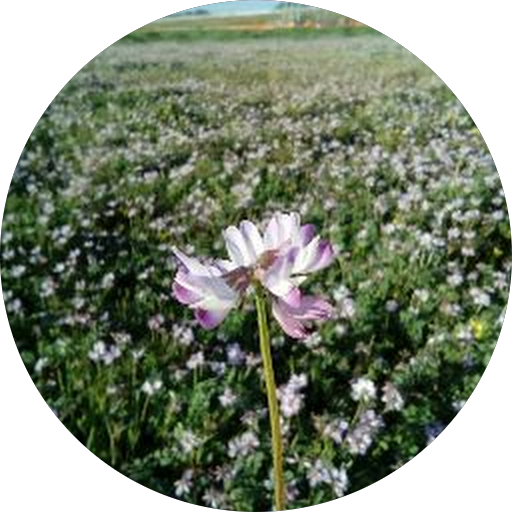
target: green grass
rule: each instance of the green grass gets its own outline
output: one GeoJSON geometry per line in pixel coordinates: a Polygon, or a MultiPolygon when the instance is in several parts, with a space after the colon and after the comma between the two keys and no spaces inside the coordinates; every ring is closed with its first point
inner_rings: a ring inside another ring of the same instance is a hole
{"type": "Polygon", "coordinates": [[[208,28],[199,28],[168,30],[140,30],[129,34],[119,41],[123,43],[136,43],[163,42],[167,41],[174,42],[216,41],[221,42],[252,40],[307,40],[331,37],[358,37],[371,35],[375,36],[383,34],[369,27],[337,27],[324,29],[306,28],[279,28],[268,30],[224,30],[208,28]]]}
{"type": "Polygon", "coordinates": [[[176,269],[172,246],[199,257],[226,257],[221,231],[245,218],[264,224],[275,211],[297,211],[338,247],[335,264],[308,279],[305,290],[328,298],[337,308],[334,317],[318,326],[306,343],[286,338],[271,319],[272,352],[277,385],[283,388],[295,374],[308,377],[295,414],[285,420],[286,478],[291,491],[290,508],[311,506],[363,488],[397,469],[421,451],[454,416],[473,391],[485,369],[499,334],[509,291],[511,260],[510,226],[503,190],[485,142],[460,102],[427,66],[389,39],[359,28],[351,30],[297,30],[259,33],[139,31],[111,46],[80,71],[53,101],[31,134],[12,180],[2,226],[1,255],[2,286],[10,325],[23,361],[42,396],[75,438],[113,468],[155,491],[193,503],[231,510],[270,510],[272,496],[265,484],[272,464],[266,400],[260,362],[255,312],[250,299],[214,331],[204,331],[170,293],[176,269]],[[364,377],[375,390],[365,399],[354,397],[354,383],[364,377]],[[260,444],[238,448],[244,435],[260,444]],[[311,470],[319,466],[325,469],[320,483],[311,470]],[[237,399],[222,406],[228,391],[237,399]]]}

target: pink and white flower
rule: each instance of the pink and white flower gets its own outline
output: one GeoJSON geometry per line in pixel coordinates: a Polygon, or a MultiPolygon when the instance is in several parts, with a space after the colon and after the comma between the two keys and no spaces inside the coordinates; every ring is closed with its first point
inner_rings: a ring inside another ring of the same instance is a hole
{"type": "Polygon", "coordinates": [[[205,329],[212,329],[219,325],[237,304],[240,298],[252,285],[259,282],[272,296],[272,313],[282,328],[290,337],[301,338],[308,336],[308,328],[312,321],[329,318],[333,306],[319,297],[302,295],[299,287],[309,274],[327,267],[334,259],[334,252],[331,244],[316,235],[314,226],[310,224],[301,226],[299,213],[277,213],[271,219],[262,235],[252,222],[245,220],[240,223],[239,227],[229,226],[223,234],[229,259],[216,261],[210,264],[201,263],[198,259],[189,257],[174,247],[173,251],[180,263],[173,285],[173,293],[177,300],[194,310],[196,319],[205,329]]]}

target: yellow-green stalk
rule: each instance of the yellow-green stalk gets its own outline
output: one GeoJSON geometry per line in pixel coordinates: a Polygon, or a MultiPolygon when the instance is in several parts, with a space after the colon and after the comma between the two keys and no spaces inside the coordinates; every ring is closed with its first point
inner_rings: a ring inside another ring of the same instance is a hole
{"type": "Polygon", "coordinates": [[[283,446],[281,433],[280,418],[277,397],[276,387],[272,361],[267,315],[266,299],[262,287],[258,285],[256,287],[256,303],[261,353],[263,362],[264,373],[268,402],[271,431],[272,443],[275,508],[276,512],[285,510],[285,486],[283,468],[283,446]]]}

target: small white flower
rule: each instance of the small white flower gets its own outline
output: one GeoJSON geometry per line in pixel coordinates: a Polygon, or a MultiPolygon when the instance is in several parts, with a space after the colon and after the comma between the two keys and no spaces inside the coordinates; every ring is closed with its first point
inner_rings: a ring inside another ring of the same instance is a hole
{"type": "Polygon", "coordinates": [[[452,287],[456,287],[461,285],[464,281],[464,277],[459,273],[456,273],[449,275],[447,279],[447,283],[452,287]]]}
{"type": "Polygon", "coordinates": [[[145,351],[142,347],[142,349],[132,351],[132,356],[135,361],[136,361],[140,360],[143,356],[145,352],[145,351]]]}
{"type": "Polygon", "coordinates": [[[101,288],[104,289],[109,289],[113,287],[115,279],[115,275],[112,273],[108,273],[103,276],[103,278],[101,284],[101,288]]]}
{"type": "Polygon", "coordinates": [[[229,441],[228,446],[228,453],[229,457],[234,458],[239,456],[244,457],[248,455],[252,452],[259,447],[259,440],[253,432],[249,431],[229,441]]]}
{"type": "Polygon", "coordinates": [[[223,391],[222,395],[219,396],[219,400],[220,404],[224,407],[228,407],[236,403],[237,399],[238,398],[236,394],[234,394],[231,388],[227,388],[223,391]]]}
{"type": "Polygon", "coordinates": [[[218,491],[212,488],[206,491],[202,498],[203,500],[209,507],[217,509],[220,508],[224,508],[222,504],[224,502],[223,495],[218,491]]]}
{"type": "Polygon", "coordinates": [[[322,343],[322,339],[319,333],[318,332],[314,332],[307,337],[301,340],[302,342],[307,348],[312,349],[317,348],[322,343]]]}
{"type": "Polygon", "coordinates": [[[396,387],[392,383],[388,382],[383,386],[382,391],[383,393],[382,400],[386,405],[386,410],[390,410],[399,411],[403,409],[404,404],[404,400],[402,396],[396,387]]]}
{"type": "Polygon", "coordinates": [[[93,346],[92,350],[89,351],[88,355],[91,360],[97,362],[99,362],[102,358],[106,351],[106,347],[104,342],[102,341],[97,341],[93,346]]]}
{"type": "Polygon", "coordinates": [[[112,337],[118,346],[123,347],[130,343],[132,340],[131,335],[127,333],[123,332],[118,332],[120,333],[112,333],[112,337]]]}
{"type": "Polygon", "coordinates": [[[149,319],[148,322],[148,326],[151,331],[157,331],[161,329],[165,321],[165,320],[163,316],[164,315],[158,314],[149,319]]]}
{"type": "Polygon", "coordinates": [[[245,360],[246,356],[241,348],[239,343],[234,343],[227,346],[226,350],[228,363],[235,366],[242,365],[245,360]]]}
{"type": "Polygon", "coordinates": [[[107,386],[106,391],[107,395],[114,395],[118,392],[119,388],[118,386],[113,386],[113,385],[111,386],[107,386]]]}
{"type": "Polygon", "coordinates": [[[179,444],[182,450],[187,454],[192,452],[195,448],[200,447],[201,441],[191,430],[185,430],[181,435],[179,440],[179,444]]]}
{"type": "Polygon", "coordinates": [[[191,491],[193,471],[189,469],[183,473],[181,478],[174,483],[175,491],[176,495],[179,497],[183,496],[187,494],[191,491]]]}
{"type": "Polygon", "coordinates": [[[474,287],[475,288],[471,288],[469,292],[473,300],[474,304],[480,306],[485,307],[489,307],[491,303],[491,298],[489,294],[482,290],[478,288],[474,287]]]}
{"type": "Polygon", "coordinates": [[[5,261],[14,259],[14,258],[16,254],[14,250],[12,249],[5,249],[3,253],[2,254],[3,260],[5,260],[5,261]]]}
{"type": "Polygon", "coordinates": [[[357,379],[353,381],[351,385],[352,389],[351,396],[355,401],[369,401],[375,399],[376,395],[376,388],[373,382],[366,378],[362,377],[357,379]]]}
{"type": "Polygon", "coordinates": [[[426,303],[429,299],[430,295],[429,291],[424,289],[418,289],[414,291],[413,295],[418,301],[422,303],[426,303]]]}
{"type": "Polygon", "coordinates": [[[17,265],[13,267],[12,266],[11,273],[12,277],[17,278],[18,278],[24,275],[26,271],[26,267],[23,265],[17,265]]]}
{"type": "Polygon", "coordinates": [[[152,396],[161,389],[163,384],[161,380],[157,380],[153,381],[145,381],[142,386],[141,389],[142,392],[149,396],[152,396]]]}
{"type": "Polygon", "coordinates": [[[107,365],[108,365],[112,364],[115,360],[121,356],[121,350],[116,345],[112,345],[106,352],[103,356],[103,362],[107,365]]]}
{"type": "Polygon", "coordinates": [[[394,313],[398,311],[399,307],[399,305],[397,301],[392,299],[387,301],[385,307],[387,312],[390,313],[394,313]]]}
{"type": "Polygon", "coordinates": [[[38,359],[34,367],[34,371],[36,374],[40,374],[47,365],[48,365],[49,361],[47,357],[42,357],[38,359]]]}
{"type": "Polygon", "coordinates": [[[306,374],[302,374],[298,375],[294,374],[290,377],[290,379],[287,386],[291,390],[295,391],[299,391],[306,387],[307,385],[307,376],[306,374]]]}
{"type": "Polygon", "coordinates": [[[458,413],[463,408],[466,403],[466,400],[462,399],[461,400],[457,400],[452,403],[452,406],[455,411],[456,412],[458,413]]]}
{"type": "Polygon", "coordinates": [[[5,228],[2,233],[1,239],[2,245],[6,245],[10,243],[13,239],[13,233],[11,232],[5,231],[5,228]]]}
{"type": "Polygon", "coordinates": [[[329,471],[322,461],[316,460],[312,466],[308,464],[310,467],[307,476],[308,481],[310,486],[314,488],[318,486],[318,485],[327,481],[329,477],[328,478],[329,471]]]}
{"type": "Polygon", "coordinates": [[[202,351],[199,351],[191,356],[188,361],[187,360],[186,367],[190,370],[194,370],[202,366],[203,366],[204,362],[205,362],[204,355],[202,351]]]}
{"type": "Polygon", "coordinates": [[[55,265],[54,270],[55,273],[60,274],[66,271],[66,266],[64,263],[60,262],[55,265]]]}

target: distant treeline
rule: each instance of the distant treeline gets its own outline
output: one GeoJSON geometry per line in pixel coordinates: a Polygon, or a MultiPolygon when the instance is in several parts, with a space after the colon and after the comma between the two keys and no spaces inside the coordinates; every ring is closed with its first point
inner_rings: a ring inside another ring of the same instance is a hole
{"type": "Polygon", "coordinates": [[[197,8],[197,9],[181,11],[177,13],[169,15],[168,17],[190,16],[208,16],[211,14],[209,10],[204,8],[197,8]]]}

